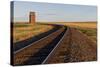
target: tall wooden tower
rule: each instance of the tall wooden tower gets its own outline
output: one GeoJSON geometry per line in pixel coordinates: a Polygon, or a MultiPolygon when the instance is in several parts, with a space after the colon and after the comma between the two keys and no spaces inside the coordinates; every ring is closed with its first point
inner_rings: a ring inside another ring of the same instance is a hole
{"type": "Polygon", "coordinates": [[[34,24],[35,24],[36,20],[35,22],[35,12],[30,12],[29,19],[29,23],[34,24]]]}

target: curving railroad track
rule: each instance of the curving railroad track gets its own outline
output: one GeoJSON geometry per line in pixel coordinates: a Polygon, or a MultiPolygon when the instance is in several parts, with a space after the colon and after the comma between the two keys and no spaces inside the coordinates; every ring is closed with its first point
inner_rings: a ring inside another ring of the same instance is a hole
{"type": "Polygon", "coordinates": [[[16,65],[23,65],[38,64],[42,64],[48,56],[51,52],[52,52],[53,48],[54,50],[59,41],[61,41],[61,39],[65,33],[67,29],[67,27],[63,26],[59,27],[61,28],[57,28],[59,29],[53,32],[47,36],[46,35],[43,39],[42,37],[41,39],[34,42],[20,49],[13,52],[13,56],[14,54],[13,59],[13,64],[16,65]]]}
{"type": "MultiPolygon", "coordinates": [[[[55,25],[59,27],[57,28],[47,35],[41,38],[40,39],[27,44],[28,45],[22,46],[21,45],[20,49],[14,50],[12,55],[13,55],[12,61],[12,65],[30,65],[43,64],[60,63],[74,62],[85,61],[93,61],[97,59],[97,55],[96,51],[97,53],[96,43],[95,43],[85,35],[77,30],[73,28],[68,27],[61,25],[55,25]]],[[[16,48],[15,45],[14,48],[16,48]]]]}

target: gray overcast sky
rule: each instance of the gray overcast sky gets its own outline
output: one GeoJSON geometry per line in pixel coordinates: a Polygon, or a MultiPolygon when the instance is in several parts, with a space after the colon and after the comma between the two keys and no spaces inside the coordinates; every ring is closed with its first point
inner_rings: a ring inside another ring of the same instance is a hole
{"type": "Polygon", "coordinates": [[[29,12],[31,11],[36,12],[36,21],[39,22],[39,21],[44,22],[42,21],[51,22],[61,22],[76,21],[96,21],[97,19],[97,7],[95,6],[77,5],[63,4],[58,4],[46,3],[30,2],[18,1],[14,1],[14,6],[13,4],[14,8],[14,20],[15,22],[20,21],[28,21],[29,17],[29,12]]]}

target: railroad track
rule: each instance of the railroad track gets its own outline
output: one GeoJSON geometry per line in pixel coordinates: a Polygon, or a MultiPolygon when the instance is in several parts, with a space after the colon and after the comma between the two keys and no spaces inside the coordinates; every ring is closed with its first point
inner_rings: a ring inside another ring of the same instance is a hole
{"type": "Polygon", "coordinates": [[[12,51],[16,52],[26,46],[34,42],[39,40],[40,39],[45,37],[54,32],[60,28],[62,27],[59,25],[52,25],[53,27],[54,28],[46,32],[40,34],[36,36],[34,36],[24,40],[16,42],[17,43],[11,43],[13,44],[12,47],[12,51]]]}
{"type": "Polygon", "coordinates": [[[21,65],[30,65],[45,64],[63,63],[72,62],[87,61],[91,61],[96,60],[97,56],[96,58],[96,43],[92,42],[87,36],[82,33],[81,33],[77,30],[73,28],[70,28],[65,26],[61,26],[59,29],[51,33],[47,36],[37,41],[32,43],[17,51],[13,52],[13,54],[12,65],[16,65],[14,66],[21,65]]]}
{"type": "Polygon", "coordinates": [[[43,64],[47,64],[62,63],[75,62],[90,61],[95,61],[97,57],[96,58],[97,54],[96,52],[97,52],[96,48],[97,50],[96,45],[96,43],[90,39],[85,35],[76,29],[72,28],[68,28],[66,32],[65,33],[64,38],[62,38],[62,41],[57,44],[60,46],[55,47],[55,48],[51,53],[50,55],[49,53],[49,55],[45,60],[43,63],[43,64]]]}
{"type": "Polygon", "coordinates": [[[47,36],[41,39],[26,46],[18,50],[13,53],[13,62],[12,60],[13,63],[11,64],[16,65],[30,65],[35,64],[33,65],[38,64],[44,64],[47,60],[47,58],[51,56],[51,55],[57,47],[58,46],[60,45],[57,45],[61,42],[64,36],[66,31],[67,31],[67,27],[63,26],[60,28],[58,29],[60,30],[55,30],[57,31],[53,32],[47,36]]]}
{"type": "Polygon", "coordinates": [[[68,62],[69,57],[70,56],[68,56],[70,52],[69,48],[70,50],[70,40],[71,42],[70,38],[71,38],[70,34],[71,36],[70,29],[68,26],[67,30],[61,39],[57,44],[56,46],[48,56],[44,61],[42,64],[51,64],[58,63],[62,63],[67,62],[64,60],[67,60],[68,62]]]}

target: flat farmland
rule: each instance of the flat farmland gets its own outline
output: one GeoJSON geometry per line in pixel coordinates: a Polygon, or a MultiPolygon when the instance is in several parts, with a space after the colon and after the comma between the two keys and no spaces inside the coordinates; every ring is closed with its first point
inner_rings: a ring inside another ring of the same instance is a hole
{"type": "MultiPolygon", "coordinates": [[[[18,31],[14,33],[17,33],[20,29],[20,33],[21,33],[25,32],[27,35],[24,36],[27,37],[25,36],[29,35],[29,37],[32,37],[39,34],[40,33],[53,29],[51,30],[55,30],[50,33],[49,34],[49,35],[36,41],[33,41],[33,39],[29,39],[27,40],[28,37],[23,41],[18,43],[15,43],[14,48],[14,53],[13,57],[14,61],[14,65],[24,65],[39,64],[43,64],[60,63],[76,62],[85,61],[96,61],[97,59],[97,47],[96,42],[97,34],[97,28],[96,23],[92,22],[74,22],[65,22],[67,23],[61,22],[56,22],[52,23],[46,22],[48,23],[41,23],[33,25],[31,24],[15,24],[14,27],[15,27],[14,29],[18,30],[18,31]],[[38,32],[35,34],[31,32],[38,31],[40,30],[41,32],[38,32]],[[41,31],[41,30],[43,27],[44,29],[41,31]],[[20,48],[19,46],[20,44],[20,48]]],[[[25,34],[21,34],[20,37],[24,35],[25,34]]],[[[23,38],[25,39],[24,37],[21,38],[23,38]]],[[[40,35],[39,37],[41,37],[40,35]]],[[[36,36],[35,38],[37,38],[36,36]]]]}
{"type": "Polygon", "coordinates": [[[37,23],[34,25],[26,23],[13,23],[13,43],[23,40],[28,39],[26,38],[32,37],[47,31],[52,29],[53,27],[53,26],[42,24],[37,23]]]}
{"type": "Polygon", "coordinates": [[[64,21],[62,24],[72,27],[78,28],[76,27],[85,28],[93,28],[91,29],[96,28],[97,28],[97,22],[68,22],[64,23],[64,21]]]}
{"type": "Polygon", "coordinates": [[[78,22],[74,23],[66,23],[65,25],[75,28],[88,36],[92,39],[92,40],[97,41],[97,23],[95,22],[78,22]]]}
{"type": "Polygon", "coordinates": [[[76,29],[90,37],[90,39],[94,40],[96,43],[97,39],[97,22],[55,22],[51,24],[59,24],[68,26],[72,28],[76,28],[76,29]]]}

